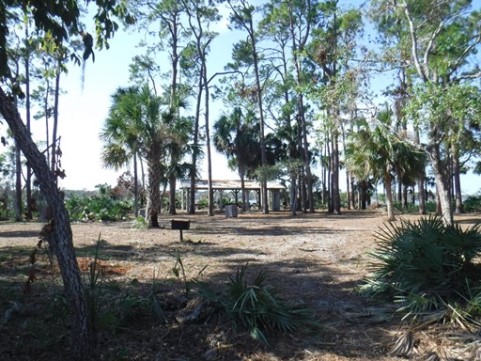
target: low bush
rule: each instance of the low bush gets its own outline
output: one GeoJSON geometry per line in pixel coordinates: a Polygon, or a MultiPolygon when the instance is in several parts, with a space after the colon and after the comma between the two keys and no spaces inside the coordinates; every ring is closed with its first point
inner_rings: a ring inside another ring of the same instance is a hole
{"type": "Polygon", "coordinates": [[[133,208],[133,203],[131,199],[125,199],[117,197],[112,191],[111,187],[107,185],[96,185],[97,191],[88,194],[80,195],[73,194],[66,199],[65,204],[72,221],[84,221],[88,220],[93,221],[117,221],[126,218],[133,208]]]}
{"type": "Polygon", "coordinates": [[[372,254],[376,260],[371,266],[372,275],[361,288],[361,291],[373,296],[386,296],[390,299],[400,303],[399,311],[415,317],[428,313],[436,312],[443,317],[453,318],[462,315],[465,320],[480,314],[481,308],[476,306],[481,298],[481,265],[474,260],[481,254],[481,236],[479,225],[465,230],[458,225],[447,226],[437,217],[421,218],[418,222],[402,221],[400,225],[388,224],[375,235],[380,244],[372,254]]]}
{"type": "Polygon", "coordinates": [[[479,196],[468,196],[464,201],[464,210],[467,212],[481,212],[481,195],[477,195],[479,196]]]}
{"type": "Polygon", "coordinates": [[[299,307],[290,305],[284,301],[271,289],[265,284],[266,276],[265,272],[260,272],[254,280],[252,285],[247,285],[246,276],[247,264],[237,271],[235,277],[230,277],[227,289],[221,293],[217,292],[207,284],[199,281],[195,282],[198,287],[200,295],[210,301],[219,306],[232,320],[235,329],[247,330],[254,339],[262,342],[267,343],[266,332],[279,331],[287,333],[291,333],[316,328],[317,324],[313,321],[311,311],[304,307],[299,307]]]}

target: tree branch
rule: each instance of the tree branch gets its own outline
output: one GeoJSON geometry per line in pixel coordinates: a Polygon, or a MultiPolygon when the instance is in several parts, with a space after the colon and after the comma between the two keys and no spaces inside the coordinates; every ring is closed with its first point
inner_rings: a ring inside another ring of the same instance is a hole
{"type": "Polygon", "coordinates": [[[428,79],[428,78],[423,68],[420,63],[419,58],[418,50],[417,48],[418,44],[416,32],[412,18],[407,5],[405,1],[400,5],[404,10],[405,15],[409,26],[409,30],[411,38],[412,44],[411,48],[413,61],[416,69],[419,75],[425,83],[428,79]]]}

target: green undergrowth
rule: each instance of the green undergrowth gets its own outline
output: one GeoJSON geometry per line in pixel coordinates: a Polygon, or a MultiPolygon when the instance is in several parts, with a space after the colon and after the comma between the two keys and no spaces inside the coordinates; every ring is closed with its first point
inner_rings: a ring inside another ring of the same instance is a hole
{"type": "MultiPolygon", "coordinates": [[[[253,338],[267,344],[270,334],[301,334],[316,327],[312,312],[304,307],[293,305],[284,300],[269,286],[264,272],[260,272],[250,285],[247,280],[246,274],[247,266],[242,267],[228,279],[228,286],[224,293],[215,294],[213,290],[220,290],[221,286],[217,282],[197,281],[186,268],[182,253],[172,251],[170,266],[162,270],[154,267],[152,278],[148,281],[113,276],[105,272],[104,266],[108,263],[104,253],[108,254],[108,249],[103,249],[106,244],[99,235],[96,245],[83,250],[83,262],[82,275],[93,335],[94,347],[102,360],[129,360],[137,356],[139,344],[161,342],[163,348],[185,342],[191,342],[185,337],[198,337],[199,332],[210,332],[220,327],[231,330],[236,338],[249,333],[253,338]],[[198,324],[179,325],[177,316],[192,299],[202,298],[210,310],[215,302],[221,312],[210,318],[200,320],[198,324]],[[231,320],[230,325],[219,320],[231,320]]],[[[7,255],[3,252],[0,261],[0,359],[25,360],[31,359],[55,361],[68,359],[73,340],[70,339],[71,315],[63,294],[63,288],[58,268],[50,263],[45,247],[34,251],[26,249],[14,250],[7,255]]],[[[195,277],[201,278],[204,267],[195,277]]]]}
{"type": "Polygon", "coordinates": [[[361,288],[361,292],[373,297],[387,299],[398,304],[398,310],[407,319],[423,321],[443,321],[460,323],[464,325],[478,325],[481,314],[481,265],[478,260],[481,253],[481,240],[480,225],[464,228],[457,224],[446,226],[439,217],[427,217],[414,222],[402,220],[400,224],[388,223],[375,234],[378,244],[372,255],[374,260],[371,266],[371,276],[365,280],[365,284],[361,288]]]}

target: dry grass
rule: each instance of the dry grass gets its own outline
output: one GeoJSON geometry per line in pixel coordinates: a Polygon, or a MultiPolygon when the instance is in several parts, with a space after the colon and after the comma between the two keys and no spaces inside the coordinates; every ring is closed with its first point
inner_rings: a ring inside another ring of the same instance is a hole
{"type": "MultiPolygon", "coordinates": [[[[140,230],[132,227],[132,223],[110,224],[93,223],[71,224],[81,269],[86,273],[93,256],[97,239],[101,239],[99,261],[103,284],[148,296],[155,285],[155,294],[158,299],[180,302],[183,285],[182,279],[174,276],[172,269],[180,257],[188,280],[196,278],[221,287],[238,268],[248,263],[251,276],[262,270],[268,271],[268,282],[287,300],[313,308],[316,318],[324,327],[315,335],[271,335],[269,346],[258,344],[242,333],[235,333],[221,315],[214,315],[208,322],[192,325],[180,325],[172,323],[167,326],[140,319],[118,328],[114,335],[99,331],[97,341],[99,359],[112,360],[318,360],[328,361],[343,360],[399,360],[390,354],[391,347],[404,331],[398,318],[392,315],[391,305],[380,305],[359,296],[354,289],[368,273],[367,266],[371,260],[368,253],[376,247],[373,234],[384,222],[384,215],[376,211],[346,212],[337,217],[323,213],[307,214],[292,218],[285,213],[259,214],[242,214],[237,218],[180,215],[174,218],[191,220],[191,229],[184,232],[184,242],[179,242],[179,231],[169,230],[172,216],[164,216],[161,221],[165,228],[154,230],[140,230]]],[[[68,353],[67,333],[68,325],[55,319],[57,334],[47,338],[49,345],[41,335],[42,325],[36,325],[34,320],[51,307],[44,303],[58,292],[58,276],[43,258],[37,261],[38,278],[28,295],[20,292],[29,268],[28,254],[35,246],[41,225],[37,223],[0,224],[0,286],[4,291],[0,308],[2,320],[15,301],[20,307],[0,327],[0,360],[62,360],[68,353]]],[[[466,342],[467,335],[458,330],[456,336],[464,341],[455,343],[448,329],[440,327],[421,331],[413,336],[414,352],[408,357],[415,358],[442,346],[446,355],[464,347],[471,355],[477,352],[474,346],[480,340],[474,335],[466,342]]],[[[456,216],[457,221],[466,225],[481,221],[481,215],[456,216]]],[[[404,216],[413,219],[418,216],[404,216]]]]}

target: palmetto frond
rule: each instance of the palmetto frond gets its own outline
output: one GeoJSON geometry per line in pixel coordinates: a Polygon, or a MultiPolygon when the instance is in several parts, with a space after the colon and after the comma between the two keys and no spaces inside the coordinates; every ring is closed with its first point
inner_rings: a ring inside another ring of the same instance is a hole
{"type": "Polygon", "coordinates": [[[130,160],[130,156],[129,152],[126,148],[121,145],[113,143],[110,143],[104,147],[101,157],[102,157],[102,163],[107,167],[111,167],[117,170],[128,164],[130,160]]]}
{"type": "Polygon", "coordinates": [[[252,284],[249,284],[246,279],[247,264],[236,271],[236,275],[230,278],[229,284],[225,293],[221,294],[213,292],[209,286],[205,283],[197,282],[200,293],[211,301],[218,303],[233,320],[234,326],[240,328],[248,330],[253,338],[263,342],[267,343],[265,332],[276,330],[283,332],[291,333],[320,327],[311,319],[311,311],[306,308],[293,306],[289,305],[279,297],[276,293],[265,284],[266,278],[266,273],[262,271],[257,274],[252,284]]]}
{"type": "MultiPolygon", "coordinates": [[[[454,317],[464,311],[451,312],[454,305],[460,305],[461,309],[469,309],[479,302],[474,302],[481,287],[481,266],[473,261],[481,254],[481,240],[480,225],[463,230],[459,225],[446,226],[440,218],[436,217],[423,218],[416,222],[402,221],[401,225],[387,224],[375,234],[380,243],[373,254],[376,261],[371,266],[372,274],[363,290],[375,294],[384,294],[390,296],[400,304],[399,311],[415,316],[423,313],[443,310],[443,317],[450,315],[454,317]]],[[[474,306],[473,310],[478,316],[481,310],[474,306]]]]}

